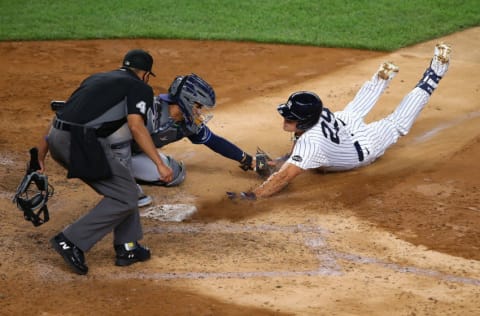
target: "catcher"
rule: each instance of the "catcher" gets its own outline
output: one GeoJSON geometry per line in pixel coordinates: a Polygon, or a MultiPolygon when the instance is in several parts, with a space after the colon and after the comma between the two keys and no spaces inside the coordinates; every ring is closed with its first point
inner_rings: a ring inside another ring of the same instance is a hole
{"type": "Polygon", "coordinates": [[[323,171],[345,171],[369,165],[380,157],[402,136],[406,135],[410,130],[414,122],[429,100],[431,95],[437,87],[441,79],[448,71],[451,49],[449,45],[442,43],[435,45],[434,55],[429,66],[414,89],[409,92],[393,112],[383,119],[367,124],[363,120],[376,103],[398,71],[398,67],[392,63],[386,62],[382,64],[372,78],[363,85],[354,98],[343,111],[333,113],[324,107],[319,97],[314,93],[306,91],[299,91],[292,94],[285,104],[280,104],[277,109],[280,115],[284,118],[283,129],[294,134],[294,141],[291,153],[286,161],[277,172],[272,173],[265,182],[250,192],[243,192],[239,194],[227,192],[229,198],[253,199],[271,196],[284,188],[291,181],[300,174],[309,169],[319,169],[323,171]]]}
{"type": "MultiPolygon", "coordinates": [[[[239,162],[242,169],[246,171],[255,169],[255,158],[250,155],[229,141],[217,135],[205,124],[214,116],[202,112],[214,108],[216,99],[214,90],[210,84],[194,73],[183,76],[176,76],[169,88],[167,94],[159,94],[155,99],[153,109],[147,111],[147,127],[157,148],[161,148],[170,143],[178,141],[186,137],[194,144],[203,144],[215,152],[225,157],[239,162]]],[[[133,143],[132,150],[132,174],[139,183],[172,186],[181,184],[185,177],[185,169],[182,163],[177,163],[179,171],[171,183],[166,184],[161,180],[156,167],[137,145],[133,143]]],[[[176,172],[171,162],[167,164],[176,172]]],[[[170,162],[175,160],[170,157],[166,157],[170,162]]]]}

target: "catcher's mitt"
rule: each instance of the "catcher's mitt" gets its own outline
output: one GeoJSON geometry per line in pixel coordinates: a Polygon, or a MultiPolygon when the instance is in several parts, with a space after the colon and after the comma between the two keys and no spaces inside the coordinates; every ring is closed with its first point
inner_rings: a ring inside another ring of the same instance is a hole
{"type": "Polygon", "coordinates": [[[256,156],[255,170],[258,175],[263,178],[267,178],[273,173],[276,171],[276,165],[267,153],[261,149],[257,147],[256,156]]]}

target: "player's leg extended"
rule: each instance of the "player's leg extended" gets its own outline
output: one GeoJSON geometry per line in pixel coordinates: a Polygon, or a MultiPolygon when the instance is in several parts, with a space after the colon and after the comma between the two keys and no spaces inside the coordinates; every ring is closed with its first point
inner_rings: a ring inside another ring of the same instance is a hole
{"type": "Polygon", "coordinates": [[[422,110],[429,100],[431,95],[438,85],[440,79],[444,76],[448,69],[451,49],[448,45],[441,43],[442,44],[437,44],[434,50],[434,56],[431,61],[430,65],[426,70],[422,78],[413,90],[408,94],[404,98],[394,112],[388,117],[386,119],[391,120],[396,126],[402,136],[407,134],[411,128],[414,122],[422,110]]]}
{"type": "Polygon", "coordinates": [[[422,78],[413,90],[406,95],[394,112],[384,119],[369,124],[370,134],[371,135],[376,157],[381,156],[387,148],[396,142],[400,136],[406,135],[410,130],[414,122],[430,98],[431,94],[437,86],[440,80],[448,70],[451,48],[445,44],[437,44],[434,51],[434,56],[429,67],[425,72],[422,78]]]}
{"type": "Polygon", "coordinates": [[[391,62],[383,62],[380,66],[376,73],[372,77],[370,81],[365,82],[352,101],[345,107],[344,111],[353,112],[363,118],[367,115],[376,103],[391,81],[399,71],[399,68],[391,62]]]}

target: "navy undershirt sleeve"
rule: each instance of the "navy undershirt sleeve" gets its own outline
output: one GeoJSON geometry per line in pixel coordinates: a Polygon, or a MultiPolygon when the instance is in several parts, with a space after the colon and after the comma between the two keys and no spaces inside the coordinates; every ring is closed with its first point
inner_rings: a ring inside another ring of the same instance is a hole
{"type": "Polygon", "coordinates": [[[242,160],[244,152],[238,147],[232,143],[225,139],[215,134],[205,125],[203,125],[199,132],[195,134],[188,137],[192,143],[197,144],[204,144],[212,150],[221,155],[225,157],[239,162],[242,160]]]}

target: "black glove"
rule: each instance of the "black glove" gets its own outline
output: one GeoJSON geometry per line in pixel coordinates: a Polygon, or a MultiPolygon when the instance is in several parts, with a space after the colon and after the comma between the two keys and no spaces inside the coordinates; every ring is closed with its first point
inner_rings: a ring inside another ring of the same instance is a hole
{"type": "Polygon", "coordinates": [[[272,159],[270,157],[266,152],[261,149],[257,147],[256,156],[256,166],[255,170],[258,175],[262,178],[266,179],[267,178],[273,173],[277,171],[275,166],[276,165],[272,163],[272,159]]]}
{"type": "Polygon", "coordinates": [[[243,156],[241,161],[240,162],[240,166],[239,166],[242,170],[246,171],[250,170],[254,170],[253,169],[251,165],[252,165],[253,157],[246,153],[243,153],[243,156]]]}

